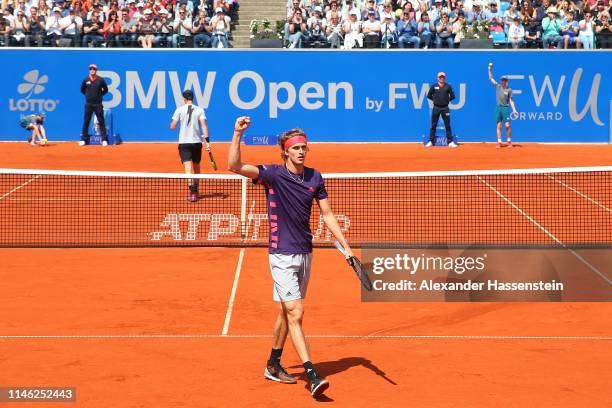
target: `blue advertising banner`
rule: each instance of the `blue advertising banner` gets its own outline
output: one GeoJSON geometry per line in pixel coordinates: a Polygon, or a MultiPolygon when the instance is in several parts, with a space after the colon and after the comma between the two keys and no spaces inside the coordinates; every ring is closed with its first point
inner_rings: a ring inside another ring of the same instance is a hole
{"type": "Polygon", "coordinates": [[[487,76],[487,64],[493,61],[495,78],[508,75],[519,115],[513,122],[513,139],[519,142],[546,142],[609,143],[612,136],[612,81],[602,81],[606,69],[612,65],[612,53],[604,51],[581,52],[507,51],[361,51],[183,50],[2,49],[0,53],[3,63],[0,67],[3,85],[0,89],[0,140],[23,140],[26,136],[19,124],[19,115],[43,110],[47,114],[46,125],[50,140],[79,140],[85,100],[79,89],[90,63],[96,63],[110,90],[105,99],[105,108],[112,110],[114,130],[125,141],[176,141],[178,136],[168,128],[174,109],[182,103],[181,91],[192,88],[198,105],[206,109],[211,138],[216,141],[229,141],[236,116],[249,114],[252,118],[251,134],[273,138],[285,129],[302,127],[313,141],[340,142],[417,142],[429,131],[430,106],[426,94],[438,71],[445,71],[457,97],[451,106],[453,132],[462,141],[495,141],[495,91],[487,76]]]}

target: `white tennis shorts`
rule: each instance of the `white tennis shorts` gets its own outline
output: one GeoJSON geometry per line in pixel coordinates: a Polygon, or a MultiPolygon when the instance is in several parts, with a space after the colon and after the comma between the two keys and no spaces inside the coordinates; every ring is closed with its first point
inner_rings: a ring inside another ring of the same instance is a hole
{"type": "Polygon", "coordinates": [[[305,254],[269,254],[269,260],[270,268],[274,284],[273,297],[274,301],[279,302],[285,302],[305,298],[310,276],[311,270],[312,252],[305,254]]]}

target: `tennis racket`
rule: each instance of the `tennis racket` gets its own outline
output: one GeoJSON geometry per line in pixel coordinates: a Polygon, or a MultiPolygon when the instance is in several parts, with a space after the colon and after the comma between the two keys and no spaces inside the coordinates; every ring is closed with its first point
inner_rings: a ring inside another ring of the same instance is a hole
{"type": "Polygon", "coordinates": [[[215,171],[217,171],[217,165],[215,161],[213,156],[212,151],[210,152],[208,152],[209,158],[211,163],[214,170],[215,171]]]}
{"type": "Polygon", "coordinates": [[[338,241],[334,241],[334,244],[339,251],[344,255],[348,263],[352,268],[359,279],[362,285],[366,290],[371,291],[373,290],[373,286],[369,277],[368,278],[367,270],[358,258],[354,256],[347,257],[346,250],[338,241]]]}

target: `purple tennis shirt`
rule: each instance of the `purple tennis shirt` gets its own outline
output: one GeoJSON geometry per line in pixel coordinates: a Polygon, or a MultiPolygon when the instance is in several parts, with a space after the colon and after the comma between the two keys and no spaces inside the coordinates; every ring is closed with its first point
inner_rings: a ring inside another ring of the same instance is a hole
{"type": "Polygon", "coordinates": [[[258,165],[259,171],[259,177],[253,182],[263,185],[266,191],[269,226],[269,253],[300,254],[312,252],[312,235],[310,227],[310,220],[313,199],[321,200],[327,198],[324,182],[320,172],[312,168],[304,167],[303,176],[290,173],[285,165],[269,164],[271,165],[258,165]]]}

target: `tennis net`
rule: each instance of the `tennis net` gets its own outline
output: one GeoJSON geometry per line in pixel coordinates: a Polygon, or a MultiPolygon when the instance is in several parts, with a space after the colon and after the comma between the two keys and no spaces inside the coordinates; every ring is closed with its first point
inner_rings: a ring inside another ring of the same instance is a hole
{"type": "MultiPolygon", "coordinates": [[[[462,246],[471,245],[496,246],[549,246],[612,247],[612,167],[583,168],[395,173],[324,174],[329,201],[342,229],[352,245],[462,246]]],[[[200,197],[194,204],[186,201],[190,176],[179,174],[102,172],[0,169],[0,247],[135,247],[158,246],[265,246],[269,242],[265,192],[263,188],[242,177],[234,175],[199,175],[200,197]]],[[[315,203],[311,220],[314,246],[331,246],[333,237],[326,227],[315,203]]]]}

